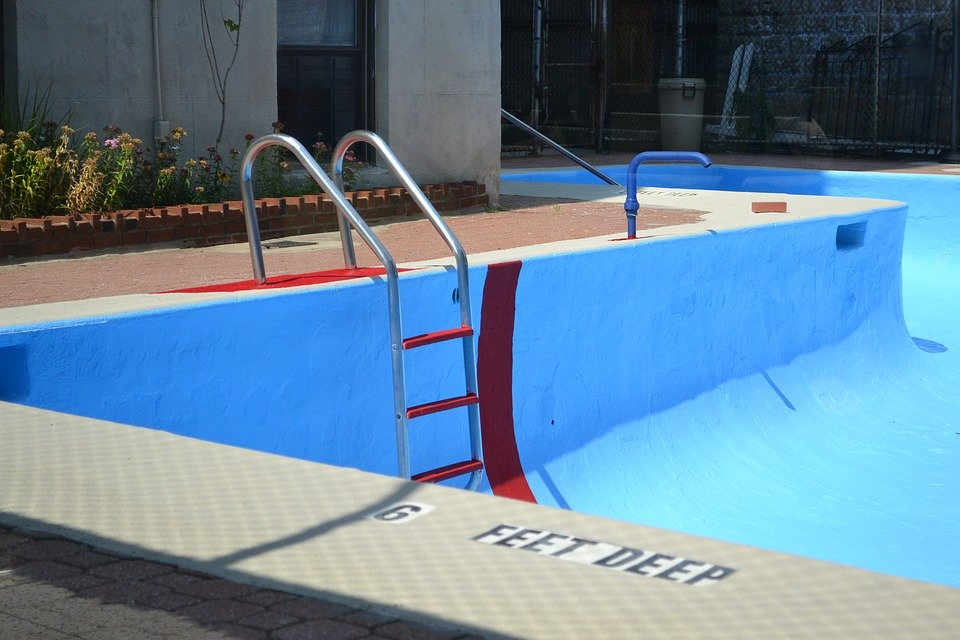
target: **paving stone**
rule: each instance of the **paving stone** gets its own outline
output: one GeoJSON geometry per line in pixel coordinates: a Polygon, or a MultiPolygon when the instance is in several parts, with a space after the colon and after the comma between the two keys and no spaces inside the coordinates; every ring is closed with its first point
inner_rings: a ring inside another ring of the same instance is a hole
{"type": "Polygon", "coordinates": [[[36,580],[48,581],[63,578],[81,573],[80,569],[66,564],[45,560],[26,561],[16,566],[14,570],[19,575],[36,580]]]}
{"type": "Polygon", "coordinates": [[[41,626],[20,618],[0,613],[0,639],[5,640],[76,640],[76,636],[70,636],[45,626],[41,626]]]}
{"type": "Polygon", "coordinates": [[[71,556],[86,550],[87,546],[61,539],[51,539],[47,540],[35,540],[19,545],[8,553],[30,560],[59,560],[67,556],[71,556]]]}
{"type": "Polygon", "coordinates": [[[300,597],[269,607],[270,611],[283,615],[293,616],[305,620],[324,618],[335,618],[350,612],[351,608],[343,605],[300,597]]]}
{"type": "Polygon", "coordinates": [[[73,599],[75,595],[73,591],[55,586],[45,582],[28,582],[0,591],[0,609],[10,614],[16,614],[28,620],[29,615],[20,615],[45,606],[53,602],[73,599]]]}
{"type": "Polygon", "coordinates": [[[17,573],[11,569],[0,569],[0,590],[9,588],[28,583],[35,582],[32,578],[17,573]]]}
{"type": "Polygon", "coordinates": [[[297,598],[298,596],[291,594],[278,591],[264,589],[238,598],[239,600],[268,607],[283,602],[297,598]]]}
{"type": "Polygon", "coordinates": [[[111,582],[79,591],[78,595],[84,598],[96,599],[103,603],[110,604],[120,604],[144,606],[158,608],[169,611],[197,604],[199,600],[186,595],[174,592],[163,586],[142,582],[130,581],[126,582],[111,582]]]}
{"type": "Polygon", "coordinates": [[[397,620],[397,618],[383,616],[369,611],[359,610],[355,610],[337,618],[337,620],[366,627],[369,629],[373,629],[380,627],[397,620]]]}
{"type": "Polygon", "coordinates": [[[267,611],[261,611],[261,612],[239,620],[237,624],[260,630],[267,631],[271,631],[304,621],[300,618],[283,615],[267,611]]]}
{"type": "Polygon", "coordinates": [[[113,555],[92,551],[82,551],[76,554],[64,557],[60,561],[64,563],[84,569],[88,569],[94,567],[118,561],[120,557],[113,555]]]}
{"type": "Polygon", "coordinates": [[[376,629],[377,635],[394,640],[451,640],[459,635],[463,635],[458,631],[448,631],[436,629],[419,624],[407,621],[396,621],[376,629]]]}
{"type": "Polygon", "coordinates": [[[233,624],[216,625],[216,631],[222,634],[223,640],[266,640],[270,637],[268,632],[254,629],[233,624]]]}
{"type": "Polygon", "coordinates": [[[97,576],[82,573],[76,575],[50,581],[50,584],[76,592],[105,584],[110,582],[108,579],[97,576]]]}
{"type": "Polygon", "coordinates": [[[235,623],[240,619],[249,617],[263,610],[261,606],[230,600],[220,599],[201,602],[177,611],[178,615],[188,617],[204,624],[223,623],[235,623]]]}
{"type": "Polygon", "coordinates": [[[150,577],[145,581],[177,590],[204,579],[203,578],[178,571],[174,571],[170,573],[150,577]]]}
{"type": "Polygon", "coordinates": [[[189,583],[177,588],[182,593],[203,599],[211,600],[216,599],[231,599],[249,595],[259,590],[256,586],[237,583],[217,578],[213,578],[189,583]]]}
{"type": "Polygon", "coordinates": [[[5,530],[0,530],[0,552],[3,552],[18,546],[33,539],[25,536],[12,533],[7,529],[5,530]]]}
{"type": "Polygon", "coordinates": [[[209,579],[214,577],[208,573],[197,570],[190,569],[183,567],[176,567],[176,572],[202,579],[209,579]]]}
{"type": "Polygon", "coordinates": [[[272,633],[271,637],[277,640],[354,640],[369,637],[369,632],[366,628],[332,620],[311,620],[281,629],[272,633]]]}
{"type": "Polygon", "coordinates": [[[127,559],[90,568],[89,573],[115,580],[128,581],[141,581],[149,577],[172,572],[173,568],[167,565],[149,561],[136,559],[127,559]]]}

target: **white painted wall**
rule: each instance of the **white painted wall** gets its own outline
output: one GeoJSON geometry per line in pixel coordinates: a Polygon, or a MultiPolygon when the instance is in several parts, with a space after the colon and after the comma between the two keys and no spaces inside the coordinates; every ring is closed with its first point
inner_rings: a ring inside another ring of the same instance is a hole
{"type": "MultiPolygon", "coordinates": [[[[376,128],[418,181],[476,180],[485,185],[494,204],[499,195],[500,97],[500,17],[499,0],[377,0],[378,23],[376,30],[376,128]]],[[[9,0],[16,3],[16,82],[21,98],[27,90],[51,90],[52,115],[58,116],[71,109],[73,127],[98,132],[106,125],[115,124],[146,141],[152,141],[157,112],[150,0],[88,0],[81,2],[58,0],[9,0]]],[[[164,119],[189,131],[183,155],[198,155],[214,142],[219,122],[219,107],[204,50],[197,0],[159,0],[159,15],[164,119]]],[[[229,81],[227,131],[220,150],[244,147],[243,134],[267,134],[277,116],[276,85],[276,0],[258,0],[245,3],[240,55],[229,81]]],[[[208,0],[223,62],[229,53],[229,44],[218,15],[221,2],[227,17],[235,7],[232,0],[208,0]]]]}
{"type": "Polygon", "coordinates": [[[376,127],[417,180],[422,182],[473,179],[485,185],[493,204],[498,200],[500,161],[500,13],[498,0],[377,0],[378,17],[376,63],[376,127]]]}
{"type": "MultiPolygon", "coordinates": [[[[151,0],[87,0],[83,2],[56,0],[16,0],[16,32],[17,86],[21,98],[29,91],[50,89],[50,105],[55,118],[71,109],[73,128],[99,132],[106,125],[115,124],[150,143],[158,115],[153,49],[151,0]]],[[[216,140],[220,107],[204,51],[199,10],[197,0],[158,0],[164,118],[174,126],[183,126],[190,134],[183,147],[186,155],[199,154],[216,140]]],[[[227,127],[221,149],[243,148],[244,133],[267,134],[276,116],[276,8],[274,0],[245,2],[239,57],[228,82],[227,127]]],[[[222,65],[229,58],[230,46],[220,15],[221,2],[227,18],[236,14],[233,0],[207,0],[222,65]]]]}

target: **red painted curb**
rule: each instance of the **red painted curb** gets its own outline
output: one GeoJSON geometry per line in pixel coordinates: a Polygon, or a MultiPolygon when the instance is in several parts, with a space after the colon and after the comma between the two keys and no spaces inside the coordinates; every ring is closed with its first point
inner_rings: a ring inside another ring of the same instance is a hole
{"type": "Polygon", "coordinates": [[[515,434],[512,394],[513,348],[517,285],[522,263],[518,261],[489,265],[484,287],[481,314],[481,326],[478,344],[478,379],[484,460],[488,478],[495,495],[536,503],[536,499],[527,483],[518,452],[515,434]]]}
{"type": "MultiPolygon", "coordinates": [[[[337,269],[308,273],[268,277],[266,283],[260,284],[255,280],[250,280],[164,291],[158,293],[197,293],[230,292],[284,288],[316,284],[322,284],[364,277],[385,276],[385,269],[381,267],[359,267],[355,269],[337,269]]],[[[398,272],[404,272],[410,269],[398,269],[398,272]]]]}

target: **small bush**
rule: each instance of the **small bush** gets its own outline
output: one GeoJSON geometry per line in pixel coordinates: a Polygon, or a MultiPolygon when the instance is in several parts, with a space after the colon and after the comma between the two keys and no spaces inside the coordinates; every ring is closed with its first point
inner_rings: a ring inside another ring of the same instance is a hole
{"type": "MultiPolygon", "coordinates": [[[[215,146],[207,147],[206,154],[180,162],[181,145],[188,133],[179,127],[155,141],[152,149],[144,147],[142,141],[114,125],[105,127],[101,135],[90,132],[78,139],[76,132],[67,125],[49,120],[37,123],[38,118],[46,116],[45,102],[35,106],[30,115],[18,121],[25,126],[13,134],[0,129],[0,217],[8,219],[70,213],[218,202],[237,198],[240,150],[233,148],[224,157],[215,146]]],[[[283,147],[269,147],[258,158],[253,172],[256,197],[278,197],[319,193],[320,188],[308,175],[292,171],[290,154],[283,147]]],[[[344,169],[345,189],[355,188],[360,166],[350,153],[344,169]]],[[[330,160],[330,149],[319,141],[313,148],[314,158],[323,166],[330,160]]],[[[13,122],[17,119],[0,113],[0,122],[13,122]]],[[[276,122],[273,126],[275,133],[283,130],[283,123],[276,122]]],[[[253,139],[252,134],[247,134],[248,145],[253,139]]]]}
{"type": "MultiPolygon", "coordinates": [[[[258,197],[271,197],[294,196],[320,193],[322,188],[307,174],[293,171],[293,163],[297,162],[292,153],[282,146],[271,146],[261,152],[258,156],[254,166],[254,188],[258,197]]],[[[343,172],[344,190],[349,191],[356,187],[363,164],[357,161],[352,151],[347,151],[343,172]]],[[[333,151],[322,141],[323,132],[317,132],[317,141],[312,147],[311,152],[315,161],[327,172],[333,151]]],[[[272,124],[273,133],[283,133],[284,124],[278,121],[272,124]]],[[[254,138],[248,133],[247,144],[251,143],[254,138]]]]}

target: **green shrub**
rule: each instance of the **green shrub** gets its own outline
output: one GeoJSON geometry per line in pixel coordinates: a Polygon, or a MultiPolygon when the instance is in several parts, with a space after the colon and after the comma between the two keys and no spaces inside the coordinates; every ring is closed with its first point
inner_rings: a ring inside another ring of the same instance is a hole
{"type": "Polygon", "coordinates": [[[60,214],[65,210],[66,198],[77,163],[77,156],[70,144],[71,129],[63,127],[51,146],[38,146],[37,139],[48,135],[49,127],[41,127],[39,136],[23,130],[11,135],[0,129],[0,211],[5,218],[60,214]]]}
{"type": "MultiPolygon", "coordinates": [[[[114,125],[105,127],[102,136],[89,132],[77,141],[75,131],[65,124],[41,119],[47,116],[45,99],[35,105],[27,117],[0,114],[0,121],[16,122],[25,125],[14,134],[0,129],[0,218],[9,218],[218,202],[237,198],[240,150],[230,149],[225,159],[215,146],[207,147],[206,154],[180,162],[180,151],[187,132],[179,127],[155,141],[153,150],[144,147],[141,141],[114,125]]],[[[265,150],[256,161],[254,185],[257,197],[277,197],[318,193],[321,189],[308,175],[292,171],[290,153],[276,145],[265,150]]],[[[355,186],[360,164],[348,153],[344,176],[347,190],[355,186]]],[[[321,141],[313,149],[314,157],[323,166],[329,161],[330,151],[321,141]]],[[[273,131],[282,132],[283,124],[276,122],[273,131]]],[[[254,136],[247,134],[248,145],[254,136]]]]}
{"type": "MultiPolygon", "coordinates": [[[[307,174],[293,171],[293,164],[297,162],[292,153],[282,146],[272,146],[263,150],[256,159],[253,171],[255,195],[259,197],[271,197],[294,196],[320,193],[322,188],[307,174]]],[[[349,191],[356,187],[363,164],[357,161],[352,151],[348,151],[345,160],[343,173],[344,183],[344,190],[349,191]]],[[[329,169],[332,151],[322,140],[323,132],[317,132],[317,140],[310,151],[313,157],[326,173],[329,169]]],[[[273,133],[283,133],[284,124],[278,121],[272,124],[273,133]]],[[[253,134],[248,134],[246,138],[248,145],[254,140],[253,134]]]]}
{"type": "Polygon", "coordinates": [[[738,90],[734,92],[733,103],[733,112],[736,117],[735,122],[737,137],[743,140],[766,141],[772,138],[776,126],[774,116],[764,94],[758,91],[746,91],[738,90]]]}

